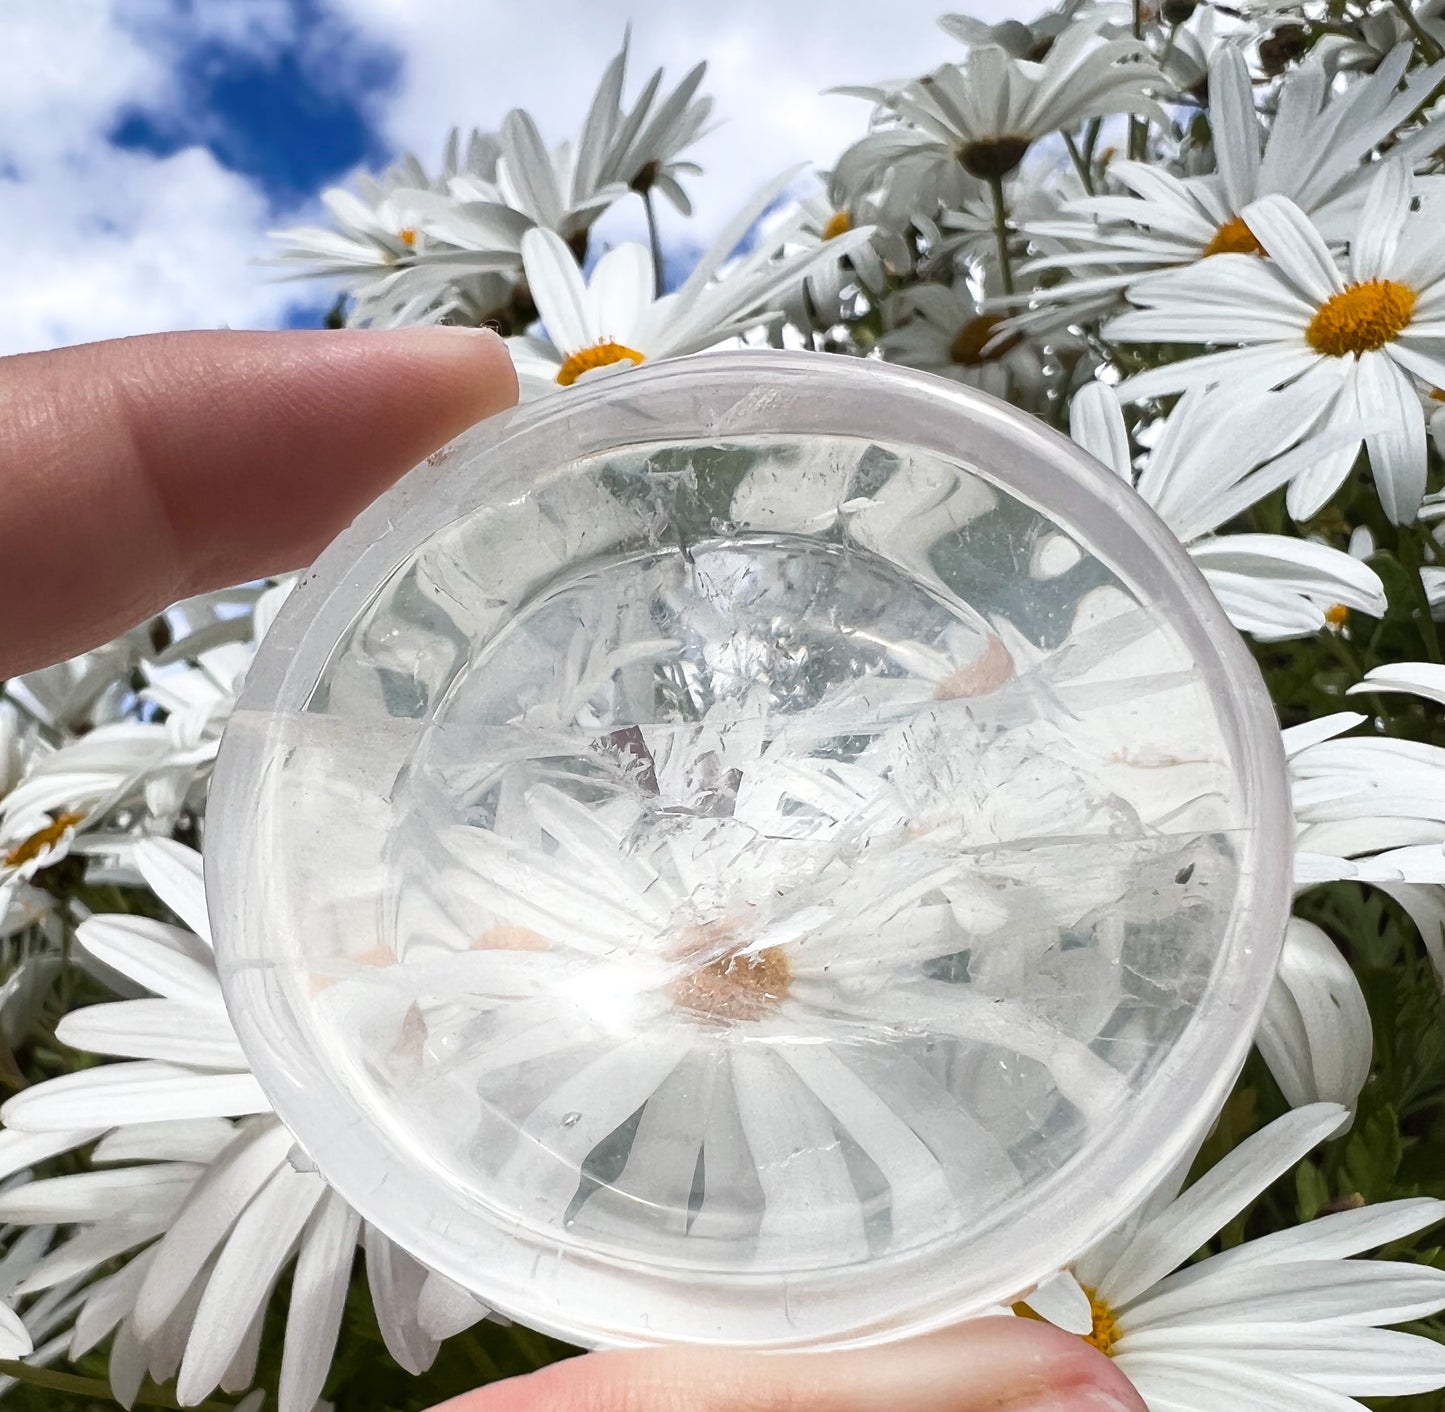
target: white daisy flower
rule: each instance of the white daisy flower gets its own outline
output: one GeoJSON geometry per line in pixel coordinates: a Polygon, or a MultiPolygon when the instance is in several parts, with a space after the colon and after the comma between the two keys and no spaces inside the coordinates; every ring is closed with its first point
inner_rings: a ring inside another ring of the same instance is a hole
{"type": "Polygon", "coordinates": [[[1331,1103],[1298,1109],[1253,1134],[1172,1202],[1166,1190],[1144,1213],[1023,1301],[1028,1311],[1082,1337],[1117,1362],[1153,1412],[1214,1412],[1225,1406],[1284,1412],[1364,1412],[1356,1398],[1430,1392],[1445,1385],[1445,1349],[1434,1339],[1381,1327],[1427,1316],[1445,1307],[1445,1272],[1421,1264],[1349,1258],[1426,1228],[1445,1217],[1445,1202],[1418,1197],[1345,1211],[1254,1239],[1193,1264],[1182,1263],[1321,1141],[1339,1130],[1346,1111],[1331,1103]]]}
{"type": "MultiPolygon", "coordinates": [[[[1137,281],[1126,292],[1135,309],[1108,322],[1105,337],[1135,343],[1230,343],[1231,349],[1168,364],[1130,378],[1120,386],[1120,397],[1134,401],[1216,382],[1237,396],[1297,381],[1326,420],[1371,427],[1364,436],[1382,506],[1396,524],[1413,519],[1424,492],[1426,468],[1425,423],[1415,378],[1445,386],[1445,244],[1438,239],[1439,211],[1427,191],[1423,210],[1411,211],[1415,185],[1406,166],[1392,160],[1378,166],[1351,240],[1347,279],[1320,232],[1296,206],[1279,196],[1266,196],[1245,209],[1243,218],[1270,258],[1228,253],[1137,281]]],[[[1347,474],[1357,452],[1349,444],[1308,466],[1289,486],[1288,507],[1296,519],[1307,519],[1322,508],[1347,474]]]]}
{"type": "Polygon", "coordinates": [[[903,289],[887,303],[887,313],[895,324],[878,342],[884,358],[975,386],[996,397],[1036,398],[1047,382],[1044,355],[1036,342],[1008,326],[1005,313],[988,311],[987,302],[976,299],[962,281],[954,284],[918,283],[903,289]]]}
{"type": "Polygon", "coordinates": [[[1429,40],[1445,51],[1445,5],[1439,0],[1422,0],[1401,5],[1383,5],[1373,9],[1365,7],[1353,20],[1354,36],[1333,32],[1321,33],[1315,50],[1332,73],[1359,69],[1373,70],[1395,46],[1403,42],[1413,44],[1421,32],[1429,40]]]}
{"type": "Polygon", "coordinates": [[[994,47],[1006,50],[1015,59],[1040,62],[1062,34],[1080,27],[1115,37],[1128,32],[1131,20],[1130,6],[1120,0],[1068,0],[1065,4],[1027,23],[1011,19],[992,25],[967,14],[951,13],[939,17],[939,25],[948,34],[970,48],[994,47]]]}
{"type": "Polygon", "coordinates": [[[794,207],[767,228],[770,236],[775,228],[791,243],[810,249],[829,244],[859,226],[869,226],[874,231],[871,240],[854,245],[845,256],[819,264],[800,282],[795,296],[786,300],[783,309],[787,322],[806,329],[820,324],[826,327],[840,322],[845,316],[844,300],[850,288],[875,297],[887,288],[890,275],[899,276],[909,271],[913,257],[905,238],[881,224],[881,214],[874,199],[865,195],[850,203],[836,204],[831,191],[819,191],[800,198],[794,207]]]}
{"type": "Polygon", "coordinates": [[[192,930],[137,916],[96,916],[81,925],[78,940],[91,957],[157,997],[93,1005],[65,1015],[56,1035],[77,1048],[126,1060],[70,1073],[27,1089],[2,1110],[7,1130],[0,1134],[0,1175],[95,1142],[89,1172],[25,1182],[0,1195],[0,1221],[76,1228],[17,1286],[20,1294],[40,1293],[125,1256],[122,1267],[90,1285],[76,1312],[68,1354],[77,1358],[114,1331],[110,1373],[118,1399],[132,1398],[147,1370],[160,1383],[175,1377],[181,1402],[198,1402],[218,1386],[240,1392],[253,1381],[263,1317],[278,1277],[295,1260],[279,1392],[280,1412],[311,1412],[329,1370],[356,1247],[363,1246],[375,1308],[388,1349],[403,1366],[416,1373],[429,1366],[441,1339],[473,1323],[487,1312],[469,1296],[426,1270],[358,1218],[297,1153],[248,1069],[225,1011],[210,942],[199,855],[167,840],[139,843],[133,856],[146,882],[192,930]]]}
{"type": "Polygon", "coordinates": [[[679,289],[655,297],[653,260],[645,248],[629,241],[606,252],[586,280],[572,252],[555,233],[539,228],[523,236],[522,248],[527,280],[546,336],[528,335],[508,340],[525,397],[553,391],[607,370],[614,372],[650,359],[680,355],[715,346],[779,317],[780,308],[811,270],[836,260],[867,243],[871,233],[866,227],[845,232],[826,244],[774,260],[781,235],[764,242],[723,270],[735,247],[794,175],[790,171],[765,187],[723,230],[679,289]]]}
{"type": "Polygon", "coordinates": [[[619,102],[627,49],[627,41],[603,78],[584,129],[581,146],[585,149],[594,123],[599,127],[597,181],[614,182],[647,198],[653,190],[665,196],[684,215],[691,214],[691,203],[678,178],[701,172],[694,162],[680,160],[680,155],[706,134],[713,105],[711,97],[695,97],[706,71],[706,63],[697,64],[668,96],[659,97],[663,70],[654,71],[633,107],[623,114],[619,102]]]}
{"type": "MultiPolygon", "coordinates": [[[[1315,633],[1349,608],[1379,618],[1387,607],[1382,581],[1366,564],[1341,550],[1296,537],[1256,533],[1216,534],[1217,529],[1259,499],[1298,476],[1337,443],[1322,439],[1298,441],[1317,415],[1312,403],[1291,390],[1258,394],[1244,402],[1232,393],[1192,388],[1169,417],[1137,478],[1136,489],[1178,536],[1238,628],[1268,642],[1315,633]]],[[[1135,483],[1132,452],[1119,403],[1111,389],[1097,381],[1077,391],[1070,406],[1073,439],[1129,483],[1135,483]]]]}
{"type": "Polygon", "coordinates": [[[238,590],[180,603],[157,620],[174,639],[160,652],[127,654],[126,674],[139,673],[150,682],[138,695],[162,719],[114,721],[51,748],[38,732],[32,732],[20,779],[0,795],[0,919],[8,889],[66,857],[77,834],[83,835],[82,850],[105,851],[118,841],[108,829],[120,811],[141,806],[156,827],[169,827],[184,804],[200,804],[199,793],[216,755],[221,735],[259,641],[291,587],[290,579],[262,590],[238,590]]]}
{"type": "Polygon", "coordinates": [[[931,169],[940,200],[954,206],[960,174],[996,182],[1014,171],[1036,139],[1094,116],[1128,112],[1146,114],[1167,128],[1170,121],[1151,94],[1165,82],[1142,44],[1134,40],[1105,40],[1088,25],[1076,25],[1060,34],[1040,63],[1014,57],[1002,48],[987,46],[972,49],[960,64],[944,64],[925,77],[896,86],[847,87],[835,91],[868,99],[902,125],[873,131],[850,148],[843,161],[879,172],[898,160],[931,169]]]}
{"type": "Polygon", "coordinates": [[[1408,120],[1445,78],[1445,62],[1414,72],[1401,90],[1399,84],[1413,55],[1413,45],[1402,43],[1368,79],[1336,92],[1317,64],[1300,69],[1281,85],[1273,121],[1264,130],[1254,105],[1254,90],[1243,55],[1234,46],[1218,50],[1210,65],[1210,120],[1217,174],[1189,177],[1172,174],[1163,164],[1115,160],[1107,171],[1128,193],[1085,197],[1067,202],[1057,217],[1024,225],[1027,234],[1050,247],[1048,253],[1020,268],[1021,275],[1063,269],[1077,277],[1037,294],[1052,303],[1117,292],[1142,275],[1227,252],[1258,255],[1263,247],[1240,213],[1268,193],[1286,197],[1312,218],[1329,243],[1344,242],[1372,172],[1362,159],[1408,120]]]}

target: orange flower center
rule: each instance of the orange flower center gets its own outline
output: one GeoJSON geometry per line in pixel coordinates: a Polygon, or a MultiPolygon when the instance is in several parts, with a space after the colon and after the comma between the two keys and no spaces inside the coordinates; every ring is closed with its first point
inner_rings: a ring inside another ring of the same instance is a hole
{"type": "Polygon", "coordinates": [[[1207,257],[1222,253],[1263,254],[1262,247],[1252,231],[1240,216],[1236,215],[1221,225],[1203,249],[1202,256],[1207,257]]]}
{"type": "MultiPolygon", "coordinates": [[[[668,989],[674,1005],[702,1020],[714,1022],[756,1021],[777,1010],[789,991],[792,969],[785,953],[777,946],[753,955],[743,955],[736,946],[714,956],[677,978],[668,989]]],[[[690,955],[708,955],[732,933],[730,924],[722,920],[687,928],[679,957],[686,963],[690,955]]]]}
{"type": "Polygon", "coordinates": [[[1409,324],[1417,299],[1416,291],[1392,280],[1373,279],[1354,284],[1329,298],[1316,312],[1306,330],[1306,340],[1317,352],[1336,357],[1375,351],[1389,343],[1409,324]]]}
{"type": "Polygon", "coordinates": [[[556,382],[563,387],[571,386],[585,373],[623,361],[628,361],[635,365],[645,361],[645,354],[611,340],[604,340],[592,346],[579,350],[566,358],[556,376],[556,382]]]}
{"type": "Polygon", "coordinates": [[[990,636],[985,651],[973,662],[955,669],[938,683],[934,695],[936,700],[951,700],[985,695],[1000,688],[1015,675],[1015,663],[1004,643],[996,636],[990,636]]]}
{"type": "Polygon", "coordinates": [[[1325,609],[1324,616],[1327,626],[1337,631],[1343,628],[1348,620],[1349,611],[1345,604],[1336,603],[1325,609]]]}
{"type": "Polygon", "coordinates": [[[48,848],[60,842],[66,832],[82,822],[84,814],[66,811],[54,816],[51,822],[36,831],[3,855],[3,864],[8,867],[19,867],[35,860],[48,848]]]}
{"type": "Polygon", "coordinates": [[[820,234],[822,241],[827,242],[853,229],[853,221],[849,213],[845,210],[837,210],[823,227],[820,234]]]}
{"type": "Polygon", "coordinates": [[[979,366],[999,359],[1018,346],[1022,339],[1021,334],[1013,333],[995,339],[999,328],[1004,322],[1003,315],[979,315],[964,325],[955,336],[950,346],[950,356],[953,362],[967,366],[979,366]]]}
{"type": "Polygon", "coordinates": [[[411,227],[401,229],[398,233],[398,240],[409,249],[414,248],[418,237],[418,233],[416,229],[411,227]]]}

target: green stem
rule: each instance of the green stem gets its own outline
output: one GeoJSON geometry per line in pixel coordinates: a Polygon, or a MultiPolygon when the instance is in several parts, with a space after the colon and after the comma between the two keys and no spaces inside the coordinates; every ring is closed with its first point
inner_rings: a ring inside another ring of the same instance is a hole
{"type": "Polygon", "coordinates": [[[650,186],[642,192],[647,221],[649,244],[654,272],[654,296],[660,298],[665,291],[664,282],[663,257],[659,230],[650,186]]]}
{"type": "Polygon", "coordinates": [[[1004,292],[1011,296],[1015,291],[1008,245],[1007,212],[1003,191],[1003,177],[995,174],[987,179],[992,194],[994,218],[994,232],[1000,268],[1000,274],[1004,292]]]}
{"type": "Polygon", "coordinates": [[[1180,27],[1179,24],[1174,24],[1170,28],[1165,44],[1158,58],[1158,65],[1161,69],[1171,56],[1175,46],[1180,27]]]}
{"type": "MultiPolygon", "coordinates": [[[[1128,140],[1128,154],[1131,160],[1140,160],[1144,157],[1147,123],[1137,115],[1131,114],[1129,119],[1128,140]]],[[[1132,36],[1137,41],[1142,41],[1143,34],[1142,15],[1142,0],[1132,0],[1132,36]]]]}
{"type": "Polygon", "coordinates": [[[1102,124],[1102,119],[1096,117],[1091,119],[1085,124],[1082,157],[1087,168],[1092,169],[1096,147],[1102,124]]]}
{"type": "Polygon", "coordinates": [[[1084,188],[1087,194],[1091,196],[1095,194],[1095,189],[1089,168],[1072,134],[1063,133],[1064,141],[1069,155],[1084,188]]]}
{"type": "Polygon", "coordinates": [[[1429,659],[1438,664],[1445,660],[1442,656],[1439,631],[1433,617],[1420,572],[1424,558],[1417,536],[1410,527],[1402,527],[1399,536],[1398,550],[1400,561],[1406,570],[1414,606],[1412,616],[1416,617],[1429,659]]]}
{"type": "Polygon", "coordinates": [[[1407,0],[1392,0],[1392,2],[1423,51],[1427,62],[1433,63],[1439,61],[1445,54],[1440,45],[1420,24],[1407,0]]]}
{"type": "MultiPolygon", "coordinates": [[[[101,1380],[39,1368],[17,1360],[0,1360],[0,1374],[32,1387],[93,1399],[109,1404],[114,1401],[109,1384],[101,1380]]],[[[137,1397],[134,1406],[178,1410],[182,1405],[171,1395],[150,1387],[137,1397]]],[[[192,1405],[191,1412],[231,1412],[235,1404],[211,1401],[192,1405]]]]}

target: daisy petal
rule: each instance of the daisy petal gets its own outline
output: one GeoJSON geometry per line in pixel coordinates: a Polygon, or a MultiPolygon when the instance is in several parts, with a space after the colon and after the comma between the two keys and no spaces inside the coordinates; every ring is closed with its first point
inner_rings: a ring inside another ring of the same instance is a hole
{"type": "Polygon", "coordinates": [[[101,1220],[116,1211],[118,1203],[126,1203],[137,1219],[148,1213],[170,1211],[177,1190],[188,1190],[203,1170],[194,1164],[157,1164],[59,1176],[32,1181],[0,1194],[0,1220],[23,1225],[62,1225],[101,1220]]]}
{"type": "Polygon", "coordinates": [[[1246,1205],[1322,1140],[1337,1132],[1349,1113],[1336,1104],[1316,1104],[1293,1111],[1245,1140],[1166,1209],[1140,1229],[1124,1249],[1098,1290],[1115,1309],[1126,1305],[1183,1262],[1246,1205]]]}
{"type": "Polygon", "coordinates": [[[168,1060],[182,1065],[244,1072],[248,1063],[231,1029],[213,1009],[166,999],[141,999],[88,1006],[65,1015],[55,1029],[56,1037],[72,1047],[97,1054],[136,1059],[168,1060]]]}
{"type": "Polygon", "coordinates": [[[1364,354],[1358,359],[1355,388],[1361,415],[1384,420],[1384,428],[1366,432],[1365,442],[1382,508],[1394,524],[1406,524],[1414,518],[1425,492],[1427,465],[1426,429],[1419,399],[1409,378],[1384,351],[1364,354]]]}
{"type": "Polygon", "coordinates": [[[145,988],[165,997],[213,1005],[221,1015],[224,1011],[214,958],[208,947],[191,932],[143,917],[116,914],[92,917],[81,923],[76,936],[87,954],[145,988]]]}
{"type": "Polygon", "coordinates": [[[1428,883],[1397,881],[1380,883],[1381,888],[1407,913],[1419,932],[1437,976],[1445,987],[1445,889],[1428,883]]]}
{"type": "Polygon", "coordinates": [[[60,1076],[19,1093],[0,1109],[0,1116],[7,1124],[35,1131],[58,1131],[80,1127],[161,1121],[191,1117],[230,1116],[270,1112],[270,1102],[250,1073],[198,1073],[186,1067],[155,1061],[138,1061],[109,1065],[60,1076]]]}
{"type": "Polygon", "coordinates": [[[1249,205],[1241,214],[1253,233],[1285,275],[1317,305],[1322,304],[1345,286],[1333,256],[1315,226],[1294,203],[1280,196],[1270,194],[1249,205]]]}
{"type": "Polygon", "coordinates": [[[272,1286],[313,1210],[328,1189],[318,1176],[281,1167],[237,1219],[207,1283],[188,1340],[177,1383],[177,1398],[183,1405],[200,1401],[218,1386],[245,1343],[259,1311],[263,1311],[272,1286]]]}
{"type": "Polygon", "coordinates": [[[1248,1368],[1297,1376],[1309,1383],[1347,1395],[1388,1396],[1427,1392],[1445,1386],[1445,1346],[1420,1336],[1391,1330],[1325,1324],[1310,1326],[1292,1322],[1269,1324],[1215,1324],[1145,1330],[1132,1337],[1133,1353],[1197,1353],[1216,1357],[1220,1347],[1228,1347],[1231,1363],[1248,1368]]]}
{"type": "Polygon", "coordinates": [[[423,1331],[415,1317],[421,1290],[429,1271],[369,1225],[364,1228],[363,1240],[368,1280],[379,1325],[387,1349],[403,1368],[415,1375],[425,1372],[436,1356],[438,1341],[423,1331]]]}
{"type": "Polygon", "coordinates": [[[627,346],[632,338],[641,312],[653,301],[653,262],[646,248],[634,242],[624,242],[603,254],[593,271],[589,283],[599,335],[627,346]]]}
{"type": "Polygon", "coordinates": [[[1445,666],[1430,663],[1400,662],[1373,668],[1367,672],[1361,682],[1347,689],[1347,694],[1405,692],[1445,705],[1445,666]]]}
{"type": "Polygon", "coordinates": [[[205,894],[201,853],[172,840],[161,838],[142,839],[134,848],[134,861],[146,882],[168,907],[209,947],[212,942],[205,894]]]}
{"type": "Polygon", "coordinates": [[[83,1146],[101,1136],[105,1128],[89,1128],[39,1132],[29,1132],[10,1129],[0,1132],[0,1182],[30,1166],[83,1146]]]}
{"type": "Polygon", "coordinates": [[[565,357],[591,345],[602,337],[580,270],[565,242],[553,230],[534,228],[523,235],[521,244],[527,283],[548,336],[565,357]]]}
{"type": "Polygon", "coordinates": [[[0,1358],[15,1360],[27,1357],[33,1352],[34,1347],[31,1337],[19,1315],[6,1304],[0,1302],[0,1358]]]}
{"type": "Polygon", "coordinates": [[[360,1227],[359,1217],[337,1194],[328,1192],[313,1216],[303,1237],[293,1277],[278,1394],[279,1412],[308,1412],[320,1397],[334,1355],[360,1227]]]}
{"type": "Polygon", "coordinates": [[[472,1327],[488,1314],[487,1307],[466,1290],[434,1271],[429,1271],[418,1300],[418,1321],[424,1333],[439,1340],[445,1340],[472,1327]]]}
{"type": "Polygon", "coordinates": [[[1066,1331],[1083,1336],[1089,1334],[1093,1327],[1093,1310],[1088,1296],[1070,1271],[1062,1271],[1040,1285],[1022,1300],[1040,1317],[1066,1331]]]}
{"type": "Polygon", "coordinates": [[[1242,52],[1233,46],[1221,46],[1210,63],[1209,88],[1217,166],[1231,210],[1238,212],[1254,196],[1260,163],[1260,136],[1252,86],[1242,52]]]}
{"type": "Polygon", "coordinates": [[[1128,483],[1134,480],[1127,433],[1117,398],[1112,390],[1102,383],[1093,382],[1078,390],[1070,403],[1070,433],[1074,441],[1128,483]]]}
{"type": "Polygon", "coordinates": [[[69,1352],[72,1361],[80,1359],[115,1329],[118,1324],[131,1313],[137,1293],[149,1267],[153,1252],[148,1250],[131,1259],[115,1274],[90,1286],[83,1306],[75,1321],[69,1352]]]}
{"type": "Polygon", "coordinates": [[[1391,270],[1400,231],[1405,226],[1411,203],[1411,174],[1403,162],[1383,161],[1377,168],[1361,208],[1356,230],[1350,244],[1349,259],[1353,281],[1360,282],[1386,277],[1391,270]]]}
{"type": "Polygon", "coordinates": [[[1321,1099],[1353,1107],[1369,1074],[1373,1049],[1373,1035],[1368,1008],[1354,972],[1327,935],[1319,927],[1297,918],[1291,918],[1277,976],[1255,1041],[1290,1103],[1298,1107],[1321,1099]]]}
{"type": "Polygon", "coordinates": [[[1371,1327],[1400,1323],[1429,1315],[1445,1307],[1445,1272],[1417,1264],[1377,1260],[1274,1262],[1243,1269],[1228,1266],[1206,1277],[1203,1272],[1212,1262],[1206,1261],[1186,1272],[1199,1275],[1185,1282],[1166,1281],[1128,1311],[1128,1334],[1147,1328],[1215,1323],[1329,1323],[1371,1327]]]}
{"type": "Polygon", "coordinates": [[[135,1321],[140,1334],[151,1342],[177,1310],[240,1214],[285,1160],[292,1145],[290,1134],[276,1122],[258,1123],[245,1130],[198,1182],[190,1200],[156,1250],[152,1266],[136,1300],[135,1321]]]}
{"type": "Polygon", "coordinates": [[[1215,1412],[1227,1406],[1233,1412],[1367,1412],[1363,1405],[1351,1398],[1307,1382],[1286,1370],[1241,1366],[1232,1360],[1178,1353],[1122,1353],[1116,1353],[1119,1367],[1137,1385],[1151,1412],[1215,1412]]]}

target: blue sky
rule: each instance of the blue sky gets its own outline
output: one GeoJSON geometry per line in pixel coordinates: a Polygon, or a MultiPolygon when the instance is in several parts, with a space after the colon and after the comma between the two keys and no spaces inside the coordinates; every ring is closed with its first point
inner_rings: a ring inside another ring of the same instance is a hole
{"type": "MultiPolygon", "coordinates": [[[[408,148],[433,165],[450,125],[495,127],[510,106],[526,106],[552,142],[570,135],[629,19],[633,24],[630,94],[658,64],[674,79],[704,58],[722,123],[697,149],[706,173],[691,185],[698,215],[666,230],[674,248],[695,247],[761,181],[795,159],[825,163],[864,128],[865,104],[819,93],[825,86],[918,72],[957,52],[936,26],[938,0],[734,0],[726,7],[681,6],[670,0],[553,0],[552,4],[489,0],[50,0],[0,7],[0,236],[12,257],[0,284],[0,353],[168,328],[314,325],[335,295],[331,287],[279,282],[262,264],[268,228],[317,219],[319,191],[408,148]]],[[[637,235],[642,217],[627,204],[608,218],[607,239],[637,235]]],[[[975,0],[971,10],[993,20],[1019,11],[1018,0],[975,0]]]]}

